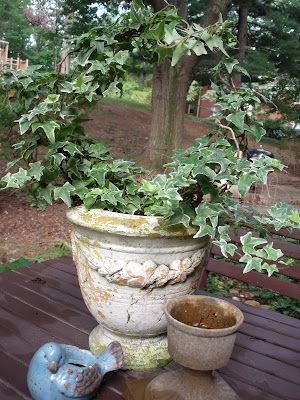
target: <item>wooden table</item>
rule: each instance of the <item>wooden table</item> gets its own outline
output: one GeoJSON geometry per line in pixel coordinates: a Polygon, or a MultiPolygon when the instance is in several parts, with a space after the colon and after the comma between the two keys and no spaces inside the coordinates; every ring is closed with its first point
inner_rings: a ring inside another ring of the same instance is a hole
{"type": "MultiPolygon", "coordinates": [[[[96,322],[87,310],[81,296],[73,263],[70,257],[66,257],[0,274],[0,400],[9,400],[30,399],[26,383],[27,367],[33,354],[39,346],[48,341],[54,341],[72,344],[84,348],[88,348],[88,334],[96,326],[96,322]]],[[[242,400],[300,400],[300,321],[274,312],[235,303],[244,312],[245,322],[240,329],[232,356],[228,365],[220,371],[221,375],[239,395],[242,400]]],[[[119,400],[123,399],[142,400],[144,387],[156,375],[175,368],[176,364],[172,363],[165,368],[151,373],[115,372],[107,375],[96,399],[119,400]]]]}

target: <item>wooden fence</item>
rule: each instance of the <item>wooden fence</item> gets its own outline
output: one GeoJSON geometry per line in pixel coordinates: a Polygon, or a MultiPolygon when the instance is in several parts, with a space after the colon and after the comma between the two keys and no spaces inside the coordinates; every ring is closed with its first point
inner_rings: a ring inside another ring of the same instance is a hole
{"type": "Polygon", "coordinates": [[[28,68],[28,60],[21,60],[18,56],[15,60],[13,57],[8,57],[9,42],[1,40],[0,41],[0,66],[5,66],[11,69],[22,70],[24,70],[28,68]]]}

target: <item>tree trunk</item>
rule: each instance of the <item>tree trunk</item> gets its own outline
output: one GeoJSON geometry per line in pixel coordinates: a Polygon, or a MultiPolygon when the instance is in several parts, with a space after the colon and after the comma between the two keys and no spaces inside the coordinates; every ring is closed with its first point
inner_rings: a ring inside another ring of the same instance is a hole
{"type": "MultiPolygon", "coordinates": [[[[193,70],[197,66],[199,59],[194,53],[181,59],[175,67],[172,67],[170,61],[166,60],[160,65],[155,65],[153,70],[152,91],[152,115],[149,145],[145,153],[145,163],[149,165],[152,169],[161,170],[164,164],[169,161],[174,149],[178,148],[181,145],[184,132],[184,120],[186,105],[186,96],[193,77],[193,70]]],[[[216,22],[220,13],[224,14],[232,0],[211,0],[201,21],[201,26],[208,26],[216,22]]],[[[178,14],[186,19],[187,13],[187,1],[171,0],[170,3],[176,6],[178,14]]],[[[152,0],[152,5],[155,12],[161,9],[167,4],[162,0],[152,0]]]]}
{"type": "Polygon", "coordinates": [[[184,126],[184,118],[186,106],[186,96],[190,83],[192,73],[188,73],[184,58],[175,67],[171,67],[171,60],[165,60],[160,66],[155,66],[153,70],[152,93],[152,116],[150,137],[148,150],[149,154],[149,160],[153,169],[161,169],[164,163],[168,162],[173,149],[180,147],[184,126]]]}
{"type": "MultiPolygon", "coordinates": [[[[248,7],[244,6],[240,6],[239,9],[238,32],[238,47],[236,55],[236,57],[240,62],[244,57],[246,52],[247,44],[247,37],[248,27],[247,23],[248,11],[249,11],[248,7]]],[[[232,81],[235,88],[240,88],[241,84],[241,74],[239,73],[236,73],[232,74],[232,81]]]]}

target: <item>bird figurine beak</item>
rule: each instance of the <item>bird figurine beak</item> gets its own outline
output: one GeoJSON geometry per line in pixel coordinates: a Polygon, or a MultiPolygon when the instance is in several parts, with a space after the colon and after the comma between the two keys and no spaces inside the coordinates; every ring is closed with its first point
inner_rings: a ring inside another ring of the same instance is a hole
{"type": "Polygon", "coordinates": [[[59,365],[58,367],[58,363],[54,362],[52,362],[48,363],[48,367],[47,365],[49,371],[53,373],[56,373],[58,369],[59,365]]]}

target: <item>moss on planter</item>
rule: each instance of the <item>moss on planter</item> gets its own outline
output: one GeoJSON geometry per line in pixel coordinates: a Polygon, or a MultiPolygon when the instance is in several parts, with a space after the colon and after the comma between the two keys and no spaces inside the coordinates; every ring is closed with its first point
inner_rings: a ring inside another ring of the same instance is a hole
{"type": "MultiPolygon", "coordinates": [[[[142,340],[137,337],[123,336],[118,336],[119,342],[121,343],[124,354],[124,362],[123,369],[128,369],[138,371],[144,371],[162,367],[169,363],[171,360],[168,350],[166,335],[162,335],[158,339],[150,337],[142,340]]],[[[89,344],[90,350],[95,354],[100,354],[106,347],[110,341],[103,331],[102,327],[98,326],[90,333],[89,344]]]]}

